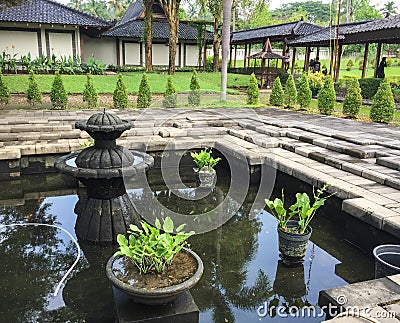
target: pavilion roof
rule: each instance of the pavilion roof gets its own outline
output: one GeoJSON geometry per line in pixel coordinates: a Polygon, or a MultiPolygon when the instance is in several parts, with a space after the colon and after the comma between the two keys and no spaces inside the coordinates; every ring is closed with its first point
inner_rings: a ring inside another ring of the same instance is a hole
{"type": "Polygon", "coordinates": [[[263,48],[263,51],[257,53],[250,56],[248,56],[248,58],[257,59],[282,59],[287,57],[273,52],[272,49],[272,47],[269,38],[268,38],[263,48]]]}

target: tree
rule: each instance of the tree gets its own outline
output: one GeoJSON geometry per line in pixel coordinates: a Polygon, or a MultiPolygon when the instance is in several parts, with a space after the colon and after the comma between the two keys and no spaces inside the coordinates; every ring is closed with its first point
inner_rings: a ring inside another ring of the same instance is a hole
{"type": "Polygon", "coordinates": [[[351,78],[346,82],[347,84],[347,92],[343,105],[343,114],[347,116],[352,118],[356,118],[360,110],[362,103],[362,99],[360,86],[358,80],[355,78],[351,78]]]}
{"type": "Polygon", "coordinates": [[[270,95],[269,101],[271,105],[276,106],[282,106],[283,104],[283,90],[281,82],[279,77],[277,77],[274,82],[271,94],[270,95]]]}
{"type": "Polygon", "coordinates": [[[42,103],[42,95],[40,91],[39,90],[37,82],[33,71],[30,71],[29,76],[29,83],[27,93],[27,99],[29,103],[33,105],[42,103]]]}
{"type": "Polygon", "coordinates": [[[144,14],[145,16],[145,32],[146,36],[145,47],[145,64],[146,72],[150,72],[153,68],[152,63],[152,40],[153,36],[152,23],[152,7],[154,3],[154,0],[143,0],[145,8],[144,14]]]}
{"type": "Polygon", "coordinates": [[[304,73],[301,77],[299,81],[299,89],[297,93],[297,102],[300,106],[300,108],[306,110],[309,108],[311,100],[312,94],[312,92],[309,86],[309,84],[307,74],[304,73]]]}
{"type": "Polygon", "coordinates": [[[126,85],[123,79],[123,77],[121,73],[120,75],[119,73],[117,82],[116,87],[113,94],[113,104],[116,109],[123,109],[128,107],[128,94],[126,85]]]}
{"type": "Polygon", "coordinates": [[[195,106],[199,106],[200,104],[200,97],[201,95],[200,90],[200,86],[197,79],[197,73],[198,72],[194,71],[193,72],[190,85],[190,90],[188,98],[188,101],[189,105],[195,106]]]}
{"type": "Polygon", "coordinates": [[[81,6],[81,3],[83,3],[79,0],[70,0],[68,4],[68,6],[74,9],[79,10],[81,6]]]}
{"type": "Polygon", "coordinates": [[[228,62],[229,58],[230,36],[231,13],[232,5],[232,0],[223,0],[223,16],[222,39],[222,55],[221,78],[221,100],[222,102],[226,101],[227,81],[228,62]]]}
{"type": "Polygon", "coordinates": [[[258,104],[259,100],[259,94],[258,81],[254,73],[252,73],[250,79],[249,85],[247,89],[247,104],[251,105],[255,105],[258,104]]]}
{"type": "Polygon", "coordinates": [[[387,2],[386,2],[381,10],[382,13],[385,14],[390,14],[392,15],[397,14],[398,7],[396,6],[394,1],[389,1],[387,2]]]}
{"type": "Polygon", "coordinates": [[[98,95],[94,86],[93,81],[91,74],[87,74],[87,81],[85,85],[85,88],[83,92],[83,101],[86,102],[87,102],[89,108],[92,108],[97,107],[98,103],[98,95]]]}
{"type": "Polygon", "coordinates": [[[59,73],[60,72],[56,72],[53,82],[50,94],[50,98],[52,103],[53,109],[64,109],[67,107],[68,101],[68,97],[64,87],[62,79],[59,73]]]}
{"type": "Polygon", "coordinates": [[[289,76],[286,82],[284,93],[284,103],[286,107],[290,108],[294,108],[295,105],[297,100],[297,94],[296,87],[294,81],[294,79],[292,75],[289,75],[289,76]]]}
{"type": "Polygon", "coordinates": [[[163,107],[168,108],[175,108],[177,105],[177,96],[176,89],[174,85],[172,80],[172,76],[169,76],[167,80],[166,90],[164,94],[163,107]]]}
{"type": "Polygon", "coordinates": [[[389,82],[386,80],[380,83],[380,85],[377,92],[373,98],[373,103],[371,107],[370,114],[371,121],[383,123],[388,123],[393,120],[394,114],[394,99],[392,91],[389,82]]]}
{"type": "Polygon", "coordinates": [[[150,105],[152,100],[150,87],[148,81],[147,75],[145,72],[142,76],[141,82],[139,88],[137,100],[137,107],[140,108],[148,108],[150,105]]]}
{"type": "Polygon", "coordinates": [[[334,89],[334,85],[332,80],[331,77],[327,77],[324,79],[324,83],[322,88],[318,96],[318,108],[321,114],[327,115],[331,115],[334,110],[334,106],[336,101],[336,94],[334,89]]]}
{"type": "Polygon", "coordinates": [[[168,74],[173,75],[175,72],[175,64],[176,52],[178,40],[179,13],[180,0],[160,0],[170,27],[169,30],[169,69],[168,74]]]}
{"type": "Polygon", "coordinates": [[[0,70],[0,104],[8,104],[9,102],[10,96],[10,92],[7,86],[4,81],[3,76],[0,70]]]}

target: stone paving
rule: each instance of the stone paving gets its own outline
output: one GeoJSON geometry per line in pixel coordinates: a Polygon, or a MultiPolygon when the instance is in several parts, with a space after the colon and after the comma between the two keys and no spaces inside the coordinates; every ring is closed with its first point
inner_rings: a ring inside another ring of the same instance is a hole
{"type": "MultiPolygon", "coordinates": [[[[119,143],[132,149],[155,151],[167,149],[185,149],[210,146],[223,149],[234,156],[244,157],[250,165],[266,164],[313,185],[320,186],[328,183],[333,185],[330,190],[343,200],[342,209],[353,216],[393,235],[400,238],[400,128],[317,115],[302,114],[284,110],[268,108],[263,109],[159,109],[114,111],[122,118],[133,121],[135,127],[123,135],[119,143]]],[[[77,111],[59,111],[12,110],[0,112],[0,160],[16,163],[25,156],[67,153],[80,149],[82,144],[89,139],[89,135],[73,128],[75,121],[85,119],[94,112],[89,110],[77,111]]]]}

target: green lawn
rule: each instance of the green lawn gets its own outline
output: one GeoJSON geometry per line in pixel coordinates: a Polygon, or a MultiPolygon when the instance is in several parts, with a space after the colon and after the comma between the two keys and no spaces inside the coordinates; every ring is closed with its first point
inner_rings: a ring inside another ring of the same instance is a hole
{"type": "MultiPolygon", "coordinates": [[[[28,85],[28,75],[5,75],[3,79],[12,93],[26,93],[28,85]]],[[[68,93],[82,93],[86,80],[86,75],[62,75],[65,88],[68,93]]],[[[113,75],[95,75],[93,78],[96,89],[99,93],[112,93],[115,88],[117,76],[113,75]]],[[[202,90],[208,90],[219,91],[221,75],[220,73],[198,73],[198,80],[202,90]]],[[[155,94],[164,93],[167,80],[167,73],[149,73],[148,76],[152,93],[155,94]]],[[[177,72],[172,78],[178,92],[188,91],[192,74],[191,72],[177,72]]],[[[143,74],[135,71],[130,73],[124,73],[124,79],[128,89],[129,93],[137,93],[142,75],[143,74]]],[[[249,75],[228,74],[228,88],[235,88],[247,86],[249,81],[249,75]]],[[[44,93],[49,93],[55,75],[36,75],[40,91],[44,93]]],[[[238,92],[231,89],[227,91],[233,94],[238,92]]]]}

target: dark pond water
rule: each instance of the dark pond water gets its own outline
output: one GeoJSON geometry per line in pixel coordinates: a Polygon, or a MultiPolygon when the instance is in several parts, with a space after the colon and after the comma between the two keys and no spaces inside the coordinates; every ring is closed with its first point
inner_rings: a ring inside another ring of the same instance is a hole
{"type": "MultiPolygon", "coordinates": [[[[200,283],[191,292],[200,310],[200,322],[321,322],[324,317],[319,309],[313,317],[297,317],[287,315],[282,307],[312,305],[317,305],[319,291],[349,283],[373,278],[373,259],[346,243],[343,238],[344,231],[334,199],[313,221],[313,232],[304,265],[296,268],[287,268],[280,263],[277,248],[276,222],[265,210],[251,208],[259,185],[251,185],[245,201],[233,217],[220,228],[192,237],[190,241],[192,249],[200,255],[204,263],[205,271],[200,283]]],[[[76,257],[76,247],[66,233],[56,229],[40,227],[2,227],[0,233],[0,322],[115,322],[112,290],[105,274],[105,263],[114,251],[116,247],[103,247],[79,243],[84,254],[58,296],[52,296],[56,286],[76,257]]],[[[81,190],[74,180],[57,174],[35,176],[25,176],[15,181],[1,182],[0,201],[0,224],[31,222],[55,224],[67,230],[74,236],[75,213],[74,208],[81,190]]],[[[160,171],[154,168],[148,175],[153,178],[152,195],[169,208],[195,216],[206,208],[214,208],[228,192],[228,178],[220,177],[214,193],[198,201],[189,201],[179,198],[158,181],[160,171]]],[[[274,194],[279,194],[282,185],[287,187],[287,194],[303,185],[279,173],[274,194]]],[[[140,187],[129,191],[136,203],[140,204],[142,196],[140,187]]],[[[187,174],[189,186],[194,184],[188,167],[187,174]]],[[[185,194],[191,195],[194,190],[187,187],[185,194]]]]}

